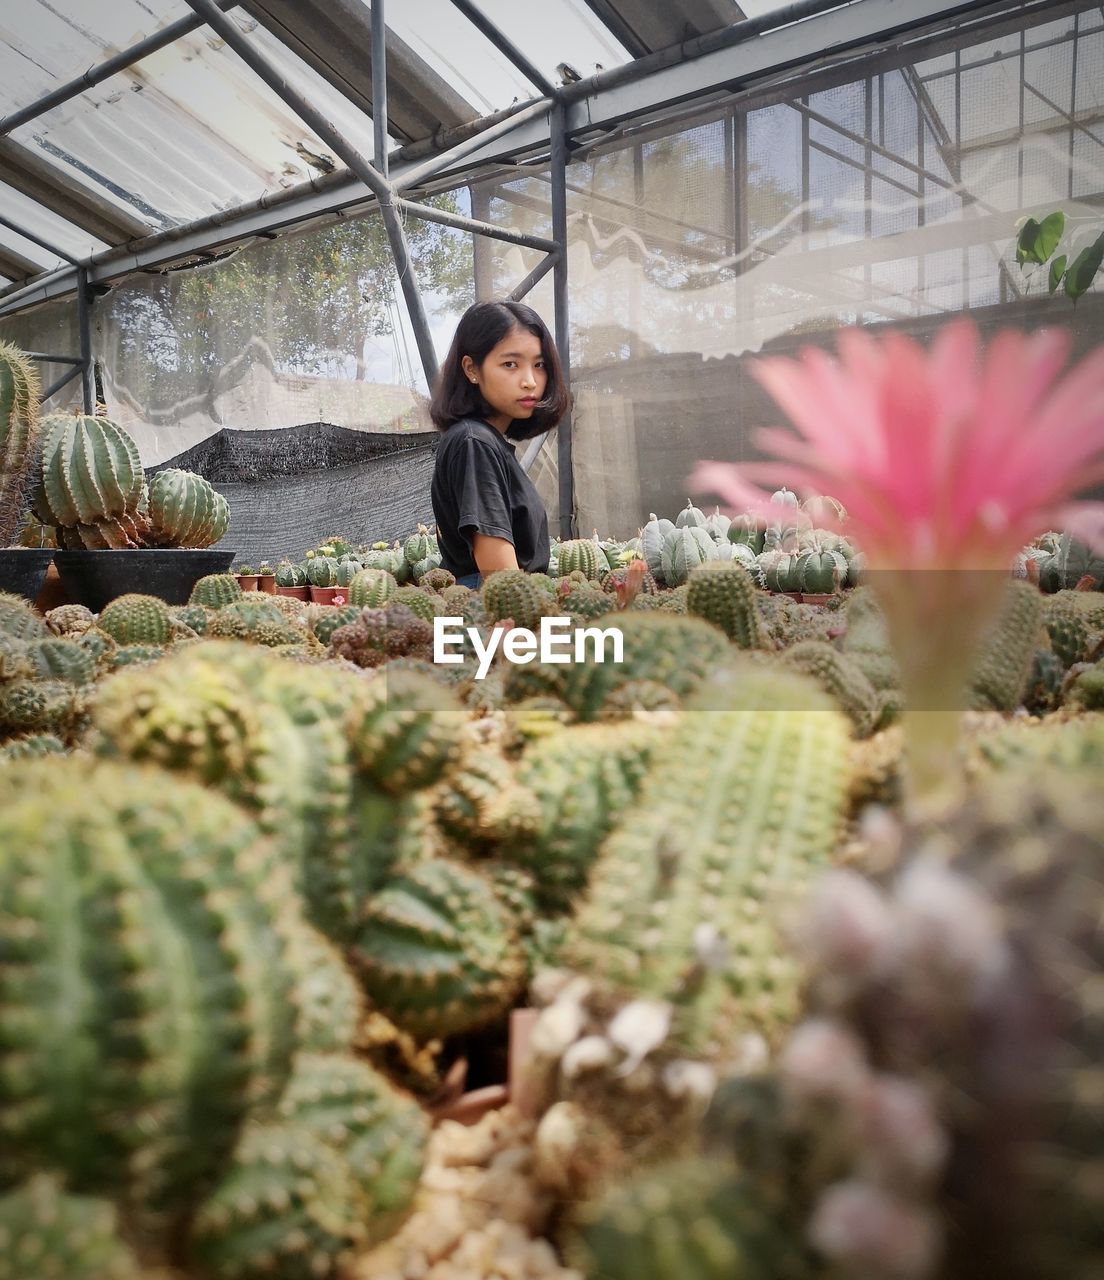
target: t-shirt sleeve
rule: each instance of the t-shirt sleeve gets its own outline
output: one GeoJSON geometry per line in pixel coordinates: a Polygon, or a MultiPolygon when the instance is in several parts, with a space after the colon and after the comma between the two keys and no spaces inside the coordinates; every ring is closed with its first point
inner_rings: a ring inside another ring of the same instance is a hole
{"type": "Polygon", "coordinates": [[[475,532],[514,541],[508,480],[505,461],[495,450],[477,439],[467,438],[457,451],[451,470],[452,480],[457,497],[458,525],[461,535],[471,543],[475,532]]]}

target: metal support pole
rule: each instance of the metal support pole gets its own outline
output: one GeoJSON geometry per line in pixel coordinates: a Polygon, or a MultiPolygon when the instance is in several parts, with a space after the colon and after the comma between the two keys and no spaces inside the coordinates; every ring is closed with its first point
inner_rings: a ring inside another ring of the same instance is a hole
{"type": "Polygon", "coordinates": [[[397,196],[394,200],[395,208],[405,215],[471,232],[548,253],[557,251],[559,247],[555,241],[515,231],[444,210],[436,209],[418,202],[409,201],[397,196]]]}
{"type": "Polygon", "coordinates": [[[370,11],[371,31],[371,59],[373,102],[374,148],[373,161],[385,180],[390,175],[387,149],[388,116],[386,33],[384,0],[372,0],[370,11]]]}
{"type": "MultiPolygon", "coordinates": [[[[303,121],[315,134],[334,150],[347,166],[377,197],[427,383],[432,388],[437,376],[437,361],[428,319],[417,282],[403,225],[394,203],[394,192],[390,183],[340,132],[326,117],[294,88],[276,68],[219,9],[213,0],[186,0],[190,7],[206,21],[246,63],[303,121]]],[[[385,67],[373,68],[373,82],[387,73],[385,67]]]]}
{"type": "Polygon", "coordinates": [[[455,7],[461,11],[484,36],[488,39],[533,83],[547,96],[551,97],[555,91],[553,86],[547,79],[504,34],[498,27],[469,0],[452,0],[455,7]]]}
{"type": "Polygon", "coordinates": [[[83,384],[83,402],[85,414],[91,415],[95,408],[95,392],[93,363],[91,347],[91,310],[92,296],[89,289],[88,274],[86,268],[79,268],[78,276],[77,302],[81,360],[79,367],[83,384]]]}
{"type": "MultiPolygon", "coordinates": [[[[494,263],[488,238],[476,234],[473,238],[473,268],[475,300],[479,302],[490,300],[494,293],[494,263]]],[[[480,221],[488,223],[491,207],[491,199],[486,183],[470,184],[468,188],[472,217],[480,221]]]]}
{"type": "MultiPolygon", "coordinates": [[[[88,89],[193,31],[204,23],[199,16],[191,16],[177,21],[92,67],[79,76],[0,120],[0,137],[7,135],[20,126],[84,92],[88,89]]],[[[215,0],[221,9],[235,8],[240,0],[215,0]]]]}
{"type": "Polygon", "coordinates": [[[81,359],[77,357],[70,357],[34,352],[24,352],[23,354],[27,357],[34,360],[46,363],[68,364],[78,366],[82,363],[81,359]]]}
{"type": "Polygon", "coordinates": [[[78,260],[41,237],[5,216],[0,215],[0,225],[28,240],[50,253],[73,265],[77,265],[78,260]]]}
{"type": "Polygon", "coordinates": [[[512,290],[508,296],[511,301],[521,301],[549,271],[555,267],[560,256],[559,250],[550,253],[512,290]]]}
{"type": "MultiPolygon", "coordinates": [[[[566,175],[567,157],[566,113],[563,101],[556,101],[551,114],[551,196],[553,237],[561,247],[554,268],[555,338],[566,381],[570,391],[570,341],[568,317],[567,228],[566,175]]],[[[557,445],[560,537],[572,538],[575,520],[572,463],[572,413],[570,409],[557,427],[557,445]]]]}
{"type": "Polygon", "coordinates": [[[62,375],[39,396],[39,404],[44,403],[78,376],[81,372],[80,364],[76,363],[72,368],[62,375]]]}

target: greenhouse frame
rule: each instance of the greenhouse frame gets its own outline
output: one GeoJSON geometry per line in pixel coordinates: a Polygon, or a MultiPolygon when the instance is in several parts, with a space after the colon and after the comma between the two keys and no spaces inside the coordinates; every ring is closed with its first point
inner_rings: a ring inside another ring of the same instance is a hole
{"type": "MultiPolygon", "coordinates": [[[[69,351],[52,342],[43,365],[51,404],[80,382],[84,402],[127,403],[148,467],[198,448],[221,427],[244,432],[319,424],[378,434],[380,409],[317,386],[315,415],[241,387],[232,409],[195,407],[244,355],[241,335],[211,344],[214,365],[159,392],[155,373],[129,369],[121,300],[148,281],[197,266],[208,272],[248,246],[258,261],[279,240],[362,215],[382,219],[394,261],[390,327],[400,375],[384,403],[433,379],[438,356],[406,228],[430,218],[469,248],[475,296],[524,296],[546,315],[575,380],[576,411],[544,449],[525,455],[561,533],[603,525],[626,535],[675,495],[696,457],[745,457],[747,447],[720,407],[763,412],[738,359],[794,334],[856,323],[911,325],[966,308],[994,316],[1053,304],[1034,295],[1008,253],[1019,219],[1072,200],[1071,217],[1092,215],[1100,200],[1099,10],[1087,3],[951,4],[886,0],[758,6],[752,19],[727,0],[676,6],[574,2],[561,20],[569,57],[607,58],[601,71],[565,63],[565,84],[520,18],[496,23],[490,5],[434,3],[443,13],[486,97],[449,87],[447,56],[417,38],[417,6],[396,6],[390,28],[383,5],[260,3],[233,6],[202,0],[192,6],[154,5],[162,25],[122,48],[71,23],[52,42],[61,85],[30,77],[26,101],[5,101],[0,314],[15,339],[68,306],[69,351]],[[295,144],[298,183],[260,160],[245,163],[233,140],[182,99],[189,82],[230,95],[242,133],[268,129],[268,157],[295,144]],[[450,208],[425,209],[436,193],[454,193],[450,208]],[[204,193],[195,180],[209,166],[219,181],[204,193]],[[136,145],[160,153],[146,175],[136,145]],[[389,69],[372,80],[373,51],[389,69]],[[687,400],[681,413],[669,393],[676,385],[687,400]],[[93,112],[95,143],[81,153],[93,112]]],[[[1079,307],[1074,328],[1091,332],[1095,297],[1079,307]]],[[[119,30],[141,29],[137,14],[117,14],[119,30]]],[[[37,62],[9,40],[7,61],[37,62]]],[[[271,331],[252,350],[273,352],[271,331]]]]}

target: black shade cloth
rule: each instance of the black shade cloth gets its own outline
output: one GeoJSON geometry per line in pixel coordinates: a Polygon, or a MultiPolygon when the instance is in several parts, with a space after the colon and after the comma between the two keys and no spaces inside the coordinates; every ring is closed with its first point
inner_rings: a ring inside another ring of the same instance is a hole
{"type": "Polygon", "coordinates": [[[220,546],[235,549],[240,562],[274,561],[284,554],[298,560],[307,548],[336,533],[354,542],[391,541],[411,534],[419,523],[434,525],[429,492],[438,433],[365,433],[319,422],[285,429],[253,431],[223,429],[147,473],[175,466],[205,477],[227,500],[231,513],[230,527],[220,546]]]}

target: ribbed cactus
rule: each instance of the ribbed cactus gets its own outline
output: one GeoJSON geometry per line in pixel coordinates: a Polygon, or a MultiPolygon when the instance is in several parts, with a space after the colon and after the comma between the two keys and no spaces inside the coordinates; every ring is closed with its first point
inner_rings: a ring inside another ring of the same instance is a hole
{"type": "Polygon", "coordinates": [[[32,734],[13,738],[0,747],[0,758],[6,761],[13,760],[35,758],[47,755],[64,754],[66,750],[64,742],[53,734],[32,734]]]}
{"type": "Polygon", "coordinates": [[[0,342],[0,549],[16,544],[24,512],[30,500],[30,482],[38,457],[38,410],[40,386],[37,372],[32,362],[17,348],[7,343],[0,342]]]}
{"type": "Polygon", "coordinates": [[[0,1196],[0,1280],[119,1280],[142,1280],[144,1272],[136,1257],[118,1234],[117,1211],[108,1201],[64,1193],[56,1178],[40,1173],[19,1188],[0,1196]]]}
{"type": "Polygon", "coordinates": [[[95,624],[95,614],[85,606],[68,604],[59,606],[48,611],[45,616],[50,631],[59,636],[71,636],[78,635],[86,631],[95,624]]]}
{"type": "MultiPolygon", "coordinates": [[[[546,614],[556,612],[553,602],[545,591],[531,581],[530,576],[521,570],[504,569],[491,573],[485,579],[482,590],[483,603],[489,620],[495,622],[504,619],[513,619],[514,625],[536,631],[539,627],[541,618],[546,614]]],[[[607,600],[604,612],[609,607],[607,600]]]]}
{"type": "Polygon", "coordinates": [[[391,598],[399,587],[392,574],[382,569],[362,568],[352,579],[349,584],[349,603],[361,607],[378,608],[384,606],[391,598]]]}
{"type": "Polygon", "coordinates": [[[536,878],[538,900],[545,909],[568,911],[584,887],[602,841],[638,799],[645,774],[663,733],[656,727],[631,722],[617,725],[588,725],[565,728],[536,741],[525,750],[517,769],[517,784],[534,794],[542,816],[533,837],[504,848],[504,854],[532,871],[536,878]]]}
{"type": "Polygon", "coordinates": [[[516,928],[489,880],[471,868],[441,859],[425,861],[396,878],[366,902],[348,953],[371,1001],[398,1026],[424,1039],[470,1030],[502,1016],[519,993],[526,977],[526,966],[516,928]]]}
{"type": "Polygon", "coordinates": [[[136,444],[126,431],[106,418],[58,414],[42,420],[42,467],[32,506],[39,519],[56,527],[59,546],[72,549],[142,546],[149,528],[145,507],[146,492],[143,471],[136,444]]]}
{"type": "Polygon", "coordinates": [[[985,640],[972,677],[971,695],[973,704],[978,708],[1010,712],[1021,702],[1043,626],[1044,614],[1044,599],[1037,587],[1027,581],[1011,580],[1007,586],[1005,602],[992,630],[985,640]]]}
{"type": "Polygon", "coordinates": [[[847,722],[821,690],[805,677],[744,662],[703,685],[641,784],[645,802],[629,811],[607,841],[592,871],[589,891],[578,912],[569,956],[572,966],[619,989],[672,1002],[676,1008],[674,1034],[691,1049],[717,1053],[736,1027],[754,1027],[773,1037],[798,1010],[799,974],[786,958],[778,930],[779,912],[834,855],[847,802],[847,722]]]}
{"type": "Polygon", "coordinates": [[[148,510],[150,530],[146,540],[149,546],[204,548],[217,543],[227,531],[230,521],[229,507],[224,497],[215,491],[209,483],[197,474],[176,468],[166,468],[156,472],[149,485],[148,510]]]}
{"type": "Polygon", "coordinates": [[[665,536],[661,552],[661,574],[667,587],[677,587],[687,582],[691,570],[697,566],[720,557],[717,545],[703,526],[687,524],[676,528],[665,536]]]}
{"type": "Polygon", "coordinates": [[[844,633],[836,642],[839,648],[857,663],[877,690],[882,691],[898,687],[900,683],[900,671],[892,650],[885,616],[869,588],[860,588],[853,593],[848,601],[844,615],[844,633]]]}
{"type": "Polygon", "coordinates": [[[1051,648],[1066,668],[1088,659],[1090,653],[1103,637],[1100,628],[1093,629],[1091,614],[1081,604],[1079,598],[1087,594],[1064,590],[1046,598],[1044,608],[1044,624],[1050,640],[1051,648]]]}
{"type": "Polygon", "coordinates": [[[297,978],[293,999],[297,1011],[296,1036],[301,1053],[341,1054],[351,1051],[365,1013],[363,997],[348,966],[338,949],[313,927],[305,923],[289,922],[286,931],[289,958],[297,978]]]}
{"type": "Polygon", "coordinates": [[[408,671],[385,670],[359,688],[347,715],[347,731],[357,762],[364,773],[385,790],[399,794],[437,782],[458,755],[458,738],[465,719],[465,711],[449,690],[431,678],[408,671]]]}
{"type": "Polygon", "coordinates": [[[240,585],[232,574],[211,574],[198,579],[191,592],[188,603],[194,605],[198,604],[211,609],[217,609],[241,599],[243,594],[240,585]]]}
{"type": "Polygon", "coordinates": [[[608,594],[594,586],[580,586],[559,596],[558,600],[552,603],[551,610],[555,613],[572,617],[577,626],[586,625],[610,613],[612,603],[608,594]]]}
{"type": "Polygon", "coordinates": [[[758,594],[749,572],[739,564],[730,563],[725,565],[704,565],[694,569],[690,576],[687,603],[688,613],[701,617],[719,627],[741,649],[763,648],[765,639],[756,600],[758,594]]]}
{"type": "Polygon", "coordinates": [[[419,562],[414,571],[416,583],[424,588],[439,592],[444,591],[457,583],[455,577],[450,571],[446,570],[438,564],[419,574],[419,567],[423,562],[419,562]]]}
{"type": "Polygon", "coordinates": [[[321,645],[328,645],[335,631],[339,628],[355,623],[361,616],[361,607],[354,603],[327,607],[314,606],[314,616],[309,618],[308,625],[310,632],[321,645]]]}
{"type": "Polygon", "coordinates": [[[338,585],[338,562],[335,557],[316,556],[307,561],[307,576],[309,584],[319,587],[332,587],[338,585]]]}
{"type": "Polygon", "coordinates": [[[345,1157],[366,1203],[363,1219],[370,1245],[392,1234],[410,1206],[423,1167],[429,1132],[428,1118],[421,1107],[366,1063],[338,1054],[300,1054],[277,1112],[285,1123],[305,1126],[345,1157]]]}
{"type": "Polygon", "coordinates": [[[415,533],[406,539],[403,545],[403,555],[408,564],[412,566],[426,559],[437,547],[436,539],[425,525],[419,524],[415,533]]]}
{"type": "Polygon", "coordinates": [[[588,580],[595,580],[603,576],[608,569],[608,563],[597,541],[590,539],[570,539],[559,544],[557,565],[559,577],[567,576],[576,571],[582,572],[588,580]]]}
{"type": "Polygon", "coordinates": [[[37,675],[45,679],[57,679],[76,686],[89,685],[95,677],[96,664],[94,656],[73,640],[59,638],[36,641],[28,644],[27,655],[37,675]]]}
{"type": "Polygon", "coordinates": [[[331,635],[331,651],[333,656],[345,658],[366,669],[379,666],[394,657],[432,657],[432,626],[404,605],[393,601],[382,609],[363,609],[356,619],[338,627],[331,635]]]}
{"type": "Polygon", "coordinates": [[[857,737],[865,737],[874,731],[879,718],[881,704],[879,695],[859,664],[826,641],[808,640],[797,643],[784,651],[781,657],[785,664],[810,676],[833,697],[852,723],[857,737]]]}
{"type": "Polygon", "coordinates": [[[65,680],[32,678],[11,678],[0,683],[0,736],[50,733],[70,741],[77,737],[86,713],[88,697],[84,690],[65,680]]]}
{"type": "Polygon", "coordinates": [[[295,1042],[293,978],[278,925],[282,912],[295,913],[289,883],[255,825],[240,809],[208,791],[139,770],[74,758],[14,762],[0,773],[0,895],[7,906],[0,925],[0,1185],[49,1167],[64,1174],[71,1189],[108,1193],[145,1217],[186,1209],[220,1168],[251,1110],[277,1101],[290,1069],[295,1042]]]}
{"type": "Polygon", "coordinates": [[[435,616],[443,615],[445,611],[444,602],[438,594],[413,585],[399,586],[390,603],[404,605],[417,616],[431,625],[435,616]]]}
{"type": "Polygon", "coordinates": [[[206,634],[215,639],[237,639],[259,645],[270,647],[301,642],[305,635],[305,629],[292,624],[271,597],[250,592],[249,596],[225,606],[212,614],[207,624],[206,634]]]}
{"type": "Polygon", "coordinates": [[[449,837],[472,850],[485,853],[488,847],[504,843],[513,848],[532,837],[540,821],[540,810],[535,796],[526,788],[519,785],[514,765],[492,747],[478,748],[471,747],[463,751],[435,793],[434,801],[437,818],[442,828],[449,837]]]}
{"type": "Polygon", "coordinates": [[[167,605],[159,597],[130,593],[112,600],[102,611],[97,622],[98,628],[110,636],[120,645],[138,644],[164,646],[169,642],[172,635],[172,619],[167,605]]]}

